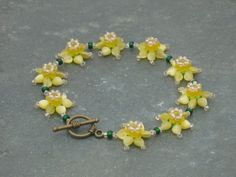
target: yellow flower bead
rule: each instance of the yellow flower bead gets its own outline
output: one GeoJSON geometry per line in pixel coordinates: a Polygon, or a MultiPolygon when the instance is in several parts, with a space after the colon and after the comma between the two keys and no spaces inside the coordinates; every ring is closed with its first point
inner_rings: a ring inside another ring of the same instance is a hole
{"type": "Polygon", "coordinates": [[[184,112],[182,109],[176,108],[170,108],[167,113],[163,113],[158,117],[160,118],[162,122],[160,128],[162,131],[171,129],[173,133],[180,137],[181,137],[181,133],[183,129],[188,129],[192,127],[192,126],[188,120],[187,119],[189,115],[190,115],[188,111],[184,112]]]}
{"type": "Polygon", "coordinates": [[[65,73],[59,71],[58,68],[57,64],[51,63],[47,63],[42,66],[42,68],[36,68],[36,71],[38,74],[32,82],[36,84],[43,84],[44,86],[51,87],[52,85],[57,86],[64,84],[64,78],[66,78],[66,74],[63,74],[65,73]]]}
{"type": "Polygon", "coordinates": [[[172,124],[171,123],[167,121],[163,121],[163,123],[161,125],[160,129],[163,130],[169,130],[171,128],[172,124]]]}
{"type": "Polygon", "coordinates": [[[196,82],[197,81],[193,81],[188,83],[186,88],[181,87],[180,89],[179,87],[179,93],[180,91],[181,95],[177,101],[179,103],[184,105],[188,105],[188,107],[192,109],[196,108],[197,105],[203,108],[205,109],[203,110],[207,110],[209,109],[208,102],[207,98],[211,98],[215,95],[214,94],[208,91],[203,91],[202,89],[202,85],[196,82]]]}
{"type": "Polygon", "coordinates": [[[47,100],[43,100],[39,101],[37,105],[42,109],[46,109],[48,105],[49,104],[47,100]]]}
{"type": "Polygon", "coordinates": [[[110,55],[111,53],[111,49],[108,47],[103,47],[101,51],[101,54],[104,56],[110,55]]]}
{"type": "Polygon", "coordinates": [[[59,86],[63,84],[64,82],[64,80],[63,79],[59,77],[56,77],[52,80],[52,84],[56,86],[59,86]]]}
{"type": "Polygon", "coordinates": [[[56,108],[56,112],[61,115],[64,115],[66,112],[66,107],[64,106],[57,106],[56,108]]]}
{"type": "Polygon", "coordinates": [[[46,112],[46,116],[54,114],[55,112],[62,116],[66,113],[66,109],[72,107],[73,105],[72,101],[68,99],[66,95],[63,93],[61,93],[58,91],[51,90],[51,91],[46,92],[45,96],[45,100],[43,100],[39,101],[36,105],[40,108],[45,110],[46,112]]]}
{"type": "Polygon", "coordinates": [[[201,107],[208,109],[207,105],[208,103],[206,98],[199,98],[197,101],[198,105],[201,107]]]}
{"type": "Polygon", "coordinates": [[[81,65],[82,66],[86,65],[85,64],[83,57],[80,55],[79,55],[75,57],[74,60],[75,63],[81,65]]]}
{"type": "Polygon", "coordinates": [[[114,47],[114,49],[113,47],[111,51],[112,55],[113,55],[118,59],[120,59],[120,48],[118,47],[114,47]]]}
{"type": "Polygon", "coordinates": [[[197,104],[197,100],[195,99],[190,99],[188,103],[188,106],[190,109],[194,109],[195,108],[197,104]]]}
{"type": "Polygon", "coordinates": [[[171,65],[172,65],[166,72],[166,74],[175,78],[176,84],[179,84],[183,79],[187,81],[189,81],[193,80],[194,74],[202,72],[201,71],[201,69],[196,67],[192,66],[192,62],[186,57],[185,56],[181,56],[173,60],[171,60],[171,65]]]}
{"type": "Polygon", "coordinates": [[[172,132],[178,136],[181,136],[182,129],[180,125],[179,124],[175,124],[174,126],[173,124],[172,131],[172,132]]]}
{"type": "Polygon", "coordinates": [[[49,116],[55,113],[55,107],[52,105],[48,105],[45,110],[46,111],[45,116],[49,116]]]}
{"type": "Polygon", "coordinates": [[[91,52],[87,52],[86,49],[87,48],[85,44],[81,43],[77,40],[73,39],[71,39],[67,44],[66,48],[64,49],[59,53],[58,54],[59,57],[62,58],[63,62],[66,63],[71,63],[73,62],[82,66],[85,64],[85,61],[83,61],[92,57],[92,53],[91,52]]]}
{"type": "Polygon", "coordinates": [[[107,32],[104,36],[100,37],[100,41],[95,45],[95,49],[96,48],[100,50],[100,54],[103,56],[113,55],[114,56],[118,59],[120,58],[120,52],[125,48],[125,44],[122,38],[118,36],[113,32],[107,32]]]}
{"type": "Polygon", "coordinates": [[[181,124],[182,129],[187,129],[191,128],[192,125],[191,124],[188,120],[184,120],[181,124]]]}
{"type": "Polygon", "coordinates": [[[177,101],[182,104],[188,104],[189,100],[188,96],[187,95],[184,95],[180,96],[180,97],[177,101]]]}
{"type": "Polygon", "coordinates": [[[152,64],[158,59],[164,59],[166,56],[165,51],[166,53],[167,47],[165,44],[161,44],[157,38],[152,37],[148,37],[145,41],[139,44],[138,45],[139,53],[137,57],[139,59],[146,59],[152,64]]]}
{"type": "Polygon", "coordinates": [[[34,80],[35,83],[38,84],[43,82],[44,78],[43,74],[40,74],[36,76],[34,80]]]}
{"type": "Polygon", "coordinates": [[[51,87],[52,86],[52,82],[51,78],[47,77],[45,77],[43,81],[43,85],[49,87],[51,87]]]}
{"type": "Polygon", "coordinates": [[[66,54],[58,54],[58,56],[60,56],[63,60],[63,62],[68,64],[73,62],[73,57],[66,54]]]}
{"type": "Polygon", "coordinates": [[[73,102],[70,100],[66,98],[65,97],[62,101],[63,105],[67,108],[69,108],[73,106],[73,102]]]}
{"type": "Polygon", "coordinates": [[[119,130],[116,134],[116,135],[119,139],[123,140],[124,148],[125,149],[129,149],[129,146],[132,144],[137,145],[135,146],[142,148],[140,149],[145,149],[145,146],[143,138],[148,138],[152,135],[151,131],[146,131],[144,128],[144,127],[143,123],[136,121],[131,121],[123,125],[123,128],[119,130]]]}

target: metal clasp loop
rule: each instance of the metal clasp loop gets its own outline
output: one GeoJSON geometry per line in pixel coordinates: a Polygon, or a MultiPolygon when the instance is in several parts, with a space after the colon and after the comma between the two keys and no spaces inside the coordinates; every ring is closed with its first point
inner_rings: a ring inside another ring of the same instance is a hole
{"type": "Polygon", "coordinates": [[[63,130],[67,130],[70,135],[76,138],[85,138],[89,136],[94,135],[99,138],[102,136],[101,133],[102,132],[101,130],[97,130],[95,123],[99,122],[99,119],[90,118],[90,117],[83,115],[77,115],[73,117],[69,119],[68,118],[66,125],[55,127],[53,128],[53,132],[55,132],[63,130]],[[75,128],[78,128],[84,125],[89,125],[90,123],[90,126],[87,132],[80,133],[80,132],[75,131],[75,128]],[[84,119],[84,121],[80,122],[81,121],[76,121],[76,119],[84,119]]]}

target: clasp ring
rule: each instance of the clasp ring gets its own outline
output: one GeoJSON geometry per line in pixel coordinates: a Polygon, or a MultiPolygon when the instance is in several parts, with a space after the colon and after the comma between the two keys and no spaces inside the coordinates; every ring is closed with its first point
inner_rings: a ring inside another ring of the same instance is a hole
{"type": "Polygon", "coordinates": [[[88,137],[92,135],[94,135],[99,138],[102,137],[101,132],[102,132],[101,130],[97,130],[95,123],[99,122],[99,119],[90,118],[90,117],[83,115],[77,115],[73,117],[69,119],[68,118],[66,125],[55,127],[53,128],[53,132],[55,132],[63,130],[67,130],[69,134],[73,137],[78,138],[84,138],[88,137]],[[75,128],[78,128],[84,125],[89,125],[90,123],[90,126],[87,132],[84,132],[82,133],[74,131],[75,128]],[[77,121],[76,120],[76,119],[83,119],[85,120],[81,122],[77,121]]]}

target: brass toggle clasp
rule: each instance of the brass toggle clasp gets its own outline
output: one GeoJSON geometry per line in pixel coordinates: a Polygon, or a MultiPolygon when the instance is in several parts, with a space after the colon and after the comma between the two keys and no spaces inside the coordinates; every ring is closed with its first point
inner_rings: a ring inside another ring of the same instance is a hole
{"type": "Polygon", "coordinates": [[[91,135],[95,135],[98,139],[99,138],[103,137],[102,131],[101,130],[97,130],[95,123],[99,122],[99,119],[90,118],[90,117],[83,115],[77,115],[73,117],[69,119],[68,118],[66,125],[55,127],[53,128],[53,132],[55,132],[63,130],[67,130],[70,135],[76,138],[85,138],[91,135]],[[90,125],[90,126],[87,132],[79,133],[81,132],[75,131],[75,128],[78,128],[84,125],[90,125]],[[76,121],[79,119],[84,119],[84,121],[76,121]]]}

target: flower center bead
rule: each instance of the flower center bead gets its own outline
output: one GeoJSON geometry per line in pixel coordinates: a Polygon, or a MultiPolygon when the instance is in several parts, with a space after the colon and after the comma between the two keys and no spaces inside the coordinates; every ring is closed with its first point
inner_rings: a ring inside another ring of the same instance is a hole
{"type": "Polygon", "coordinates": [[[150,52],[153,52],[159,49],[160,43],[158,39],[153,37],[149,37],[147,38],[146,38],[145,42],[147,46],[147,50],[150,52]]]}
{"type": "Polygon", "coordinates": [[[192,64],[191,63],[191,61],[184,56],[180,56],[180,57],[176,59],[176,64],[180,66],[184,66],[192,64]]]}
{"type": "Polygon", "coordinates": [[[52,63],[47,63],[49,64],[44,64],[43,67],[43,71],[46,73],[51,73],[57,71],[57,65],[52,63]]]}
{"type": "Polygon", "coordinates": [[[134,122],[130,121],[126,126],[127,129],[132,132],[138,132],[143,129],[144,126],[143,125],[141,122],[135,121],[134,122]]]}
{"type": "Polygon", "coordinates": [[[78,48],[79,48],[80,44],[78,40],[71,39],[67,44],[67,47],[70,49],[74,50],[78,48]]]}
{"type": "Polygon", "coordinates": [[[201,84],[195,83],[197,82],[191,83],[192,82],[188,83],[187,87],[188,91],[192,92],[201,91],[202,87],[201,88],[201,84]]]}
{"type": "Polygon", "coordinates": [[[200,95],[202,90],[202,85],[197,83],[198,82],[194,82],[192,83],[191,81],[189,84],[188,82],[187,89],[187,95],[191,97],[194,97],[200,95]]]}
{"type": "Polygon", "coordinates": [[[60,104],[62,99],[62,95],[57,89],[56,91],[52,90],[52,91],[46,93],[46,100],[50,102],[48,103],[50,103],[55,106],[56,105],[60,104]]]}
{"type": "Polygon", "coordinates": [[[125,125],[125,129],[126,129],[128,134],[133,137],[140,137],[142,133],[143,129],[144,131],[144,126],[142,122],[136,121],[131,121],[125,125]]]}
{"type": "Polygon", "coordinates": [[[181,109],[175,108],[171,108],[169,111],[170,114],[173,119],[178,120],[182,119],[183,115],[183,111],[181,109]]]}
{"type": "Polygon", "coordinates": [[[159,40],[156,38],[152,37],[148,37],[145,41],[146,41],[147,45],[150,46],[150,47],[155,45],[159,43],[159,40]]]}
{"type": "Polygon", "coordinates": [[[104,35],[104,39],[109,42],[110,42],[114,41],[117,37],[115,33],[113,32],[108,32],[104,35]]]}
{"type": "Polygon", "coordinates": [[[192,65],[191,61],[184,56],[180,56],[179,58],[175,59],[176,67],[178,70],[184,71],[190,69],[188,68],[192,66],[192,65]]]}

